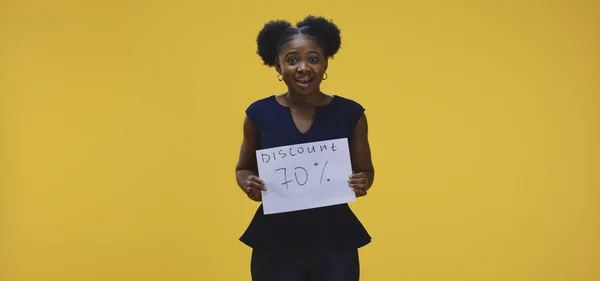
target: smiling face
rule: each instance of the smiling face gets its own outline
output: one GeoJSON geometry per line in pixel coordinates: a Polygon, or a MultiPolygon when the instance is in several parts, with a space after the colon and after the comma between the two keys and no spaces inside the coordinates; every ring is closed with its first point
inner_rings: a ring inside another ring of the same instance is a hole
{"type": "Polygon", "coordinates": [[[314,40],[308,39],[300,35],[296,35],[293,39],[284,45],[280,52],[276,66],[277,71],[283,78],[290,92],[306,96],[307,95],[315,94],[320,92],[320,84],[327,67],[327,60],[321,47],[314,40]]]}

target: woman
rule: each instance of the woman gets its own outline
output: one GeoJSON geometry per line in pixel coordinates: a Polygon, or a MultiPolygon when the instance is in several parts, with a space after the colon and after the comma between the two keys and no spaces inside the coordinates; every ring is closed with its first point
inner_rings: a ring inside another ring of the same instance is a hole
{"type": "MultiPolygon", "coordinates": [[[[261,190],[268,188],[258,176],[255,152],[258,149],[348,137],[353,171],[347,183],[359,197],[366,195],[374,180],[374,173],[367,134],[367,120],[362,106],[352,100],[335,95],[328,95],[320,91],[320,83],[327,78],[328,60],[336,54],[341,45],[340,32],[336,25],[321,17],[308,16],[294,27],[287,21],[277,20],[266,23],[257,38],[258,53],[265,65],[276,68],[278,80],[286,83],[287,91],[282,94],[269,96],[253,102],[247,109],[243,127],[243,139],[236,169],[237,182],[242,191],[253,201],[261,201],[261,190]]],[[[253,281],[291,281],[302,280],[353,281],[359,280],[358,248],[370,243],[371,237],[349,207],[345,204],[277,214],[264,215],[261,203],[248,228],[239,240],[253,248],[251,263],[251,273],[253,281]]]]}

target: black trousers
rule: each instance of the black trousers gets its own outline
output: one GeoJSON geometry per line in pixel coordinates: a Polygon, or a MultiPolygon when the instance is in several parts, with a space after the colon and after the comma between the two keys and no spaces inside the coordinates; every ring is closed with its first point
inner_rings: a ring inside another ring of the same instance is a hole
{"type": "Polygon", "coordinates": [[[253,281],[359,281],[360,269],[358,253],[357,249],[347,251],[329,252],[299,253],[275,252],[256,249],[252,250],[251,265],[251,273],[253,281]]]}

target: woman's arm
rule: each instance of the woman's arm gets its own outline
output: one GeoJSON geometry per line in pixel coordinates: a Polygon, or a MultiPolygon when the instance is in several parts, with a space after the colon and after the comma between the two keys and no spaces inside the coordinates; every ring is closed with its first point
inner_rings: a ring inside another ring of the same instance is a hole
{"type": "Polygon", "coordinates": [[[259,137],[257,132],[250,119],[246,116],[244,120],[243,129],[243,138],[240,150],[238,161],[236,165],[236,181],[241,190],[249,196],[253,201],[261,201],[262,199],[260,190],[267,190],[264,186],[264,182],[258,178],[258,170],[255,151],[259,143],[259,137]]]}
{"type": "Polygon", "coordinates": [[[366,191],[371,187],[374,181],[375,173],[371,157],[370,145],[368,138],[368,124],[366,116],[363,114],[359,120],[355,129],[350,145],[350,150],[353,172],[350,182],[352,187],[356,189],[357,196],[362,196],[366,195],[366,191]]]}

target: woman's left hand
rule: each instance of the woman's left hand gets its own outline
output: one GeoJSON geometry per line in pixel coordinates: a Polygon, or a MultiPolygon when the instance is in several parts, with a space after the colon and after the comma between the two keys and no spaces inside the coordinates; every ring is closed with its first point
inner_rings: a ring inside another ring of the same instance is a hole
{"type": "Polygon", "coordinates": [[[350,187],[353,188],[357,197],[365,196],[370,186],[369,184],[369,180],[366,173],[362,172],[358,173],[355,173],[351,175],[348,181],[350,187]]]}

